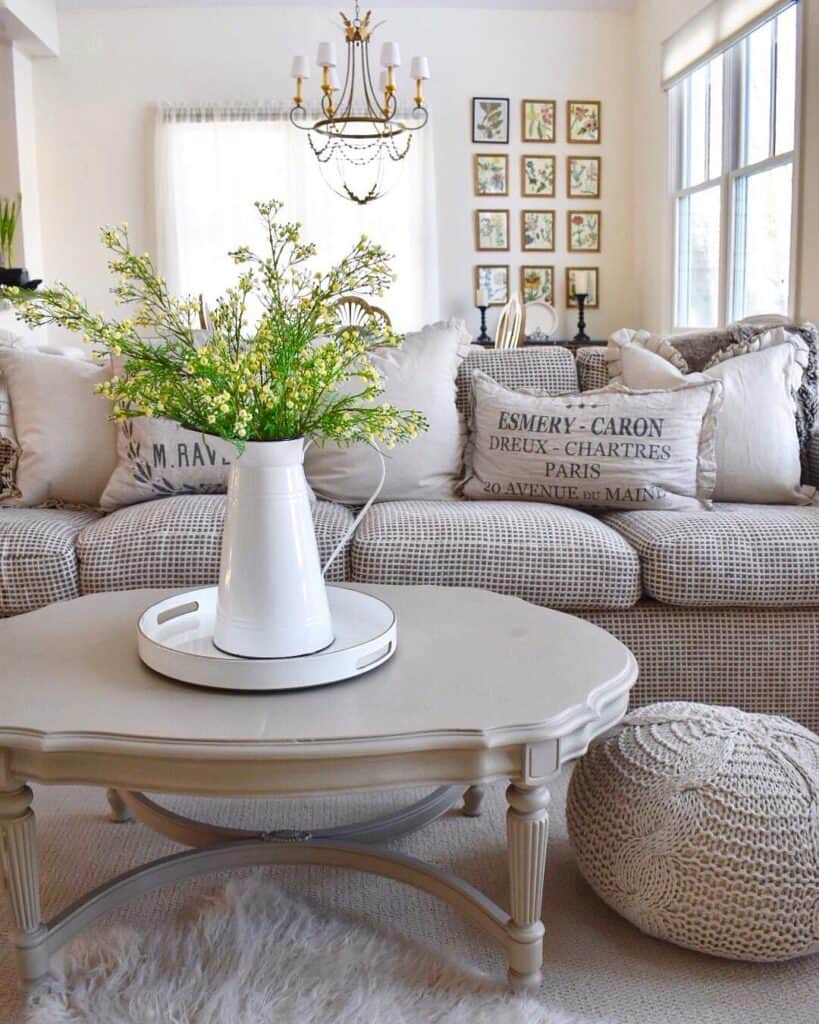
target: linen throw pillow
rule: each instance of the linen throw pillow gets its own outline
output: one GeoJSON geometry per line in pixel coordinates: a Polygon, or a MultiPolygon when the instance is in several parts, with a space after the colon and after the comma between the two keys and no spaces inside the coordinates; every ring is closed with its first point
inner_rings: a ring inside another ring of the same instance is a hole
{"type": "Polygon", "coordinates": [[[552,395],[532,390],[510,391],[476,370],[473,380],[473,412],[464,495],[472,499],[541,501],[589,508],[674,510],[709,507],[715,481],[714,424],[723,386],[717,381],[692,382],[675,389],[633,391],[617,384],[598,390],[576,394],[552,395]]]}
{"type": "MultiPolygon", "coordinates": [[[[465,428],[456,408],[456,377],[459,365],[469,350],[471,336],[462,321],[452,320],[426,326],[419,331],[407,334],[401,348],[380,350],[373,355],[373,362],[384,378],[385,392],[376,400],[388,402],[399,408],[420,410],[428,420],[429,429],[411,442],[386,452],[386,480],[380,495],[381,501],[407,499],[444,500],[454,498],[461,472],[465,428]]],[[[344,447],[329,442],[323,446],[312,444],[305,454],[305,469],[308,480],[317,496],[349,505],[363,505],[377,488],[381,470],[379,457],[369,446],[362,444],[344,447]]]]}
{"type": "Polygon", "coordinates": [[[226,491],[230,466],[237,457],[237,448],[231,442],[185,429],[173,421],[161,418],[138,417],[119,423],[116,443],[117,464],[101,496],[100,507],[107,511],[133,504],[176,495],[222,493],[226,491]]]}
{"type": "Polygon", "coordinates": [[[693,381],[720,380],[724,387],[723,402],[717,416],[716,445],[717,476],[714,500],[769,504],[805,504],[811,501],[815,489],[802,486],[800,452],[796,424],[798,393],[808,358],[807,344],[800,338],[778,328],[749,342],[722,353],[702,373],[685,375],[658,352],[649,350],[641,342],[640,333],[622,329],[609,338],[610,367],[617,367],[622,384],[633,388],[674,387],[693,381]]]}
{"type": "Polygon", "coordinates": [[[95,392],[95,386],[110,377],[110,369],[86,359],[83,350],[45,351],[14,345],[0,345],[0,370],[5,378],[19,452],[13,493],[2,498],[0,505],[34,506],[52,502],[96,507],[115,464],[115,426],[108,418],[111,404],[95,392]]]}

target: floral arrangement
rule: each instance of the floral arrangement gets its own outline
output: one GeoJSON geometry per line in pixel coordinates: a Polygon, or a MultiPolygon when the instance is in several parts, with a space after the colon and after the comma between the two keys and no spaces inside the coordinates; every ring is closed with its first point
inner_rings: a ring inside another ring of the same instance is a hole
{"type": "Polygon", "coordinates": [[[131,318],[115,319],[90,312],[80,298],[63,283],[34,293],[11,287],[1,291],[18,306],[18,316],[32,327],[52,323],[79,333],[99,351],[122,359],[122,371],[98,388],[112,403],[112,417],[121,420],[143,415],[170,418],[187,428],[243,444],[249,441],[276,441],[302,437],[317,441],[384,443],[388,448],[413,438],[428,425],[421,414],[376,401],[384,386],[370,356],[374,348],[399,345],[402,340],[374,316],[355,327],[341,328],[332,305],[343,294],[381,295],[393,280],[386,251],[363,236],[337,265],[324,273],[310,268],[317,248],[301,241],[299,224],[280,221],[281,202],[256,202],[269,242],[269,255],[258,255],[245,246],[230,254],[241,269],[237,284],[217,300],[208,331],[199,331],[199,302],[172,297],[149,256],[132,252],[126,224],[102,232],[102,241],[111,254],[108,267],[119,281],[112,290],[118,303],[134,306],[131,318]],[[252,296],[261,312],[252,323],[248,304],[252,296]]]}

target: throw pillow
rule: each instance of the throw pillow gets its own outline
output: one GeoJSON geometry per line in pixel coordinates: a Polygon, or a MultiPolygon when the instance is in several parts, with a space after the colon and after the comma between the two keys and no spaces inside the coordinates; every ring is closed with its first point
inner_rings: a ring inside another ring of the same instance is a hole
{"type": "Polygon", "coordinates": [[[769,504],[804,504],[811,500],[814,490],[801,486],[801,465],[796,423],[797,395],[808,358],[807,345],[799,338],[778,328],[741,345],[735,346],[714,357],[704,373],[685,375],[656,351],[649,351],[640,342],[639,333],[626,330],[616,332],[609,340],[610,366],[619,368],[621,383],[632,388],[673,387],[692,381],[720,380],[724,387],[723,403],[717,416],[716,449],[717,476],[714,500],[769,504]]]}
{"type": "Polygon", "coordinates": [[[0,346],[0,369],[6,381],[19,453],[14,495],[3,497],[2,504],[32,506],[53,502],[97,507],[103,489],[115,465],[115,425],[108,419],[110,403],[95,392],[95,387],[110,375],[110,369],[86,359],[82,350],[67,350],[63,353],[49,352],[17,346],[0,346]]]}
{"type": "MultiPolygon", "coordinates": [[[[469,350],[471,336],[462,321],[449,321],[426,326],[418,332],[408,334],[400,348],[379,350],[372,359],[384,379],[385,392],[378,398],[397,407],[420,410],[428,420],[429,429],[411,442],[385,453],[387,466],[385,483],[379,500],[422,499],[443,500],[454,498],[462,466],[464,427],[456,407],[456,375],[461,361],[469,350]]],[[[382,471],[377,454],[366,445],[360,444],[345,448],[332,443],[321,446],[312,444],[305,455],[305,470],[309,483],[319,497],[351,505],[363,505],[376,489],[382,471]]]]}
{"type": "Polygon", "coordinates": [[[672,510],[709,507],[715,479],[714,424],[723,386],[717,381],[689,382],[676,389],[633,391],[617,384],[599,390],[575,394],[553,395],[536,391],[509,391],[476,370],[473,382],[472,432],[467,452],[468,475],[463,489],[466,498],[539,501],[592,508],[672,510]]]}
{"type": "Polygon", "coordinates": [[[101,496],[100,507],[107,511],[142,502],[175,495],[221,493],[226,491],[230,465],[237,458],[237,449],[231,442],[185,429],[176,422],[160,418],[138,417],[119,423],[116,443],[117,464],[101,496]]]}

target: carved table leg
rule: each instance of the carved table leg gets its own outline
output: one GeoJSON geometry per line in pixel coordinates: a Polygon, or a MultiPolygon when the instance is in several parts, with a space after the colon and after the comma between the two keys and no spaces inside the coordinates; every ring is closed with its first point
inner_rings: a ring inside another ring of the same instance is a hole
{"type": "Polygon", "coordinates": [[[0,855],[7,894],[16,928],[12,936],[17,952],[18,977],[23,984],[35,981],[48,971],[47,929],[41,918],[37,861],[35,818],[30,806],[33,794],[28,785],[13,790],[0,791],[0,855]]]}
{"type": "Polygon", "coordinates": [[[510,902],[511,922],[507,929],[508,941],[509,981],[515,987],[536,987],[542,979],[543,940],[544,928],[541,919],[548,827],[547,809],[550,798],[547,787],[542,785],[528,786],[514,782],[507,788],[507,831],[510,883],[510,902]]]}
{"type": "Polygon", "coordinates": [[[113,788],[108,788],[106,795],[110,808],[110,817],[112,822],[119,823],[134,822],[134,817],[132,812],[123,799],[119,791],[113,788]]]}
{"type": "Polygon", "coordinates": [[[485,787],[481,786],[472,786],[464,792],[463,803],[463,815],[467,817],[479,817],[482,812],[481,808],[485,795],[485,787]]]}

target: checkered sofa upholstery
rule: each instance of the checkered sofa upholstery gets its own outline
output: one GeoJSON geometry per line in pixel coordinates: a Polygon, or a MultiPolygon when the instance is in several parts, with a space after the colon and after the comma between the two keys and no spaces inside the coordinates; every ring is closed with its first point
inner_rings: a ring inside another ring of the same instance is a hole
{"type": "Polygon", "coordinates": [[[769,608],[819,606],[819,506],[784,506],[715,504],[713,513],[691,512],[672,512],[661,515],[646,511],[610,513],[602,520],[623,536],[639,555],[644,593],[665,604],[698,608],[739,607],[769,608]]]}
{"type": "Polygon", "coordinates": [[[636,552],[620,535],[595,518],[578,510],[545,504],[523,502],[421,501],[394,501],[376,505],[358,528],[351,550],[352,579],[361,582],[479,587],[558,609],[629,608],[640,598],[640,569],[636,552]]]}
{"type": "Polygon", "coordinates": [[[97,513],[56,509],[0,508],[0,616],[6,617],[26,612],[50,603],[80,596],[79,568],[76,547],[77,536],[86,527],[97,521],[97,513]]]}
{"type": "MultiPolygon", "coordinates": [[[[77,536],[80,584],[83,593],[151,587],[204,586],[218,582],[220,551],[225,509],[225,495],[181,496],[147,502],[116,511],[92,524],[77,536]]],[[[352,524],[354,515],[348,508],[319,500],[312,511],[322,562],[326,561],[352,524]]],[[[327,574],[328,580],[349,579],[349,542],[345,550],[333,564],[327,574]]]]}

